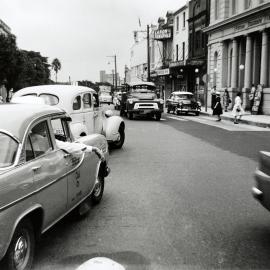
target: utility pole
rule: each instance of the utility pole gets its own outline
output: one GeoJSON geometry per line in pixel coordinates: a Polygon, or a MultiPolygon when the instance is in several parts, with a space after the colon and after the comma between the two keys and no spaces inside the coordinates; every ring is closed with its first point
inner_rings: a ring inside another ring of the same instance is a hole
{"type": "Polygon", "coordinates": [[[117,91],[117,68],[116,55],[114,55],[115,69],[115,91],[117,91]]]}
{"type": "Polygon", "coordinates": [[[150,38],[149,29],[149,25],[147,25],[147,81],[150,82],[150,38]]]}

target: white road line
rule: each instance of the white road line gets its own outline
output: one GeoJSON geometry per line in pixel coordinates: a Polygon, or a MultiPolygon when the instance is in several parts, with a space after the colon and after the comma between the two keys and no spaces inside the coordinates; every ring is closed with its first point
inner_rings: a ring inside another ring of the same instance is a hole
{"type": "Polygon", "coordinates": [[[186,119],[174,116],[167,116],[167,118],[168,118],[180,121],[189,121],[186,119]]]}

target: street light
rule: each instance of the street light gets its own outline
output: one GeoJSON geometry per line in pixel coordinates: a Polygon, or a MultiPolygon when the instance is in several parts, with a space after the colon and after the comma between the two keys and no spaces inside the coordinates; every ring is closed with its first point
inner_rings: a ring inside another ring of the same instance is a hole
{"type": "Polygon", "coordinates": [[[117,92],[117,66],[116,55],[112,55],[114,56],[106,56],[109,57],[114,58],[114,59],[115,71],[114,69],[115,73],[115,89],[117,92]]]}
{"type": "Polygon", "coordinates": [[[242,64],[240,64],[239,67],[240,70],[244,70],[245,66],[242,64]]]}

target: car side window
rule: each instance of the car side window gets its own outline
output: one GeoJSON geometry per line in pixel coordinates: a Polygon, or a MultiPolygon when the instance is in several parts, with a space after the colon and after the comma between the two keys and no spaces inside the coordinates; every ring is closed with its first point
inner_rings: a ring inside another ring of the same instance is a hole
{"type": "Polygon", "coordinates": [[[81,96],[78,96],[74,99],[73,104],[73,110],[80,110],[81,108],[81,96]]]}
{"type": "Polygon", "coordinates": [[[44,122],[41,122],[32,128],[29,135],[31,145],[34,153],[34,156],[37,157],[42,155],[52,150],[52,143],[50,137],[48,128],[47,121],[42,121],[44,122]]]}
{"type": "Polygon", "coordinates": [[[89,93],[87,93],[83,95],[83,105],[84,109],[88,109],[92,107],[91,94],[89,93]]]}
{"type": "Polygon", "coordinates": [[[62,118],[55,118],[57,119],[52,119],[51,122],[55,139],[59,141],[70,142],[71,142],[71,140],[69,132],[69,128],[67,122],[62,118]]]}

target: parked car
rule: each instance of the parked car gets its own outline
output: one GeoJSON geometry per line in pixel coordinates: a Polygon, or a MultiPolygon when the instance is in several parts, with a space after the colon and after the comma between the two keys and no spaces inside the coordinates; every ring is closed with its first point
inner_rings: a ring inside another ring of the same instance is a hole
{"type": "Polygon", "coordinates": [[[164,103],[163,99],[159,98],[157,92],[155,84],[151,82],[140,82],[136,83],[131,83],[126,86],[127,93],[122,95],[122,102],[120,110],[120,115],[126,115],[131,121],[134,116],[144,116],[155,117],[156,120],[159,121],[163,112],[163,107],[164,103]]]}
{"type": "Polygon", "coordinates": [[[99,134],[95,134],[79,138],[75,142],[69,127],[70,118],[65,111],[59,108],[45,105],[15,104],[0,104],[0,111],[0,231],[0,260],[6,270],[29,270],[32,264],[36,239],[63,217],[72,211],[77,215],[84,215],[89,209],[89,202],[99,203],[102,198],[104,187],[104,179],[108,174],[107,164],[108,154],[108,145],[105,137],[99,134]],[[105,160],[100,160],[90,146],[98,147],[103,153],[105,160]]]}
{"type": "Polygon", "coordinates": [[[259,154],[259,158],[258,167],[255,172],[255,185],[252,189],[252,193],[254,198],[258,200],[266,209],[270,210],[270,152],[261,151],[259,154]]]}
{"type": "Polygon", "coordinates": [[[200,102],[196,101],[192,92],[176,91],[171,93],[170,97],[166,100],[167,112],[168,113],[172,112],[176,114],[184,113],[188,114],[189,113],[194,113],[195,115],[199,115],[201,110],[201,106],[200,102]]]}
{"type": "Polygon", "coordinates": [[[109,105],[113,103],[112,97],[110,93],[105,92],[101,92],[99,95],[99,102],[102,103],[107,103],[109,105]]]}
{"type": "Polygon", "coordinates": [[[81,86],[63,85],[44,85],[42,86],[38,86],[28,87],[20,90],[15,93],[12,100],[19,97],[26,96],[36,96],[42,98],[46,104],[62,108],[72,117],[71,128],[72,132],[75,138],[95,133],[102,134],[107,138],[109,145],[115,148],[121,148],[125,140],[125,125],[124,121],[121,117],[113,115],[111,110],[105,111],[99,104],[98,96],[96,91],[90,88],[81,86]]]}

